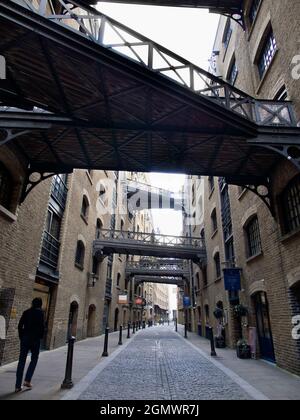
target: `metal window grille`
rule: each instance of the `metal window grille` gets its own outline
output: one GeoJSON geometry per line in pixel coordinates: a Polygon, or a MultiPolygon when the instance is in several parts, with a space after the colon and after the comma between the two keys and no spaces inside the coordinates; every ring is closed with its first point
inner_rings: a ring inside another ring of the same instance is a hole
{"type": "Polygon", "coordinates": [[[258,66],[260,77],[262,78],[267,70],[270,66],[274,56],[277,50],[277,45],[275,37],[272,29],[271,28],[269,35],[268,35],[261,53],[260,57],[258,61],[258,66]]]}
{"type": "Polygon", "coordinates": [[[299,228],[300,226],[300,175],[289,184],[282,197],[282,203],[284,212],[284,216],[285,228],[287,234],[299,228]]]}
{"type": "Polygon", "coordinates": [[[251,257],[260,254],[262,249],[261,246],[261,239],[260,234],[259,223],[257,217],[255,217],[248,225],[246,229],[247,234],[248,246],[248,256],[251,257]]]}

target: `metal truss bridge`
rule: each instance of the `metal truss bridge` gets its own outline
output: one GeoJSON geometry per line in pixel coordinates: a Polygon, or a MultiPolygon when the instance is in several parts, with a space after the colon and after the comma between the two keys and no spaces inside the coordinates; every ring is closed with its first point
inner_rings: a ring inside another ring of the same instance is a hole
{"type": "MultiPolygon", "coordinates": [[[[75,167],[105,170],[124,170],[142,172],[156,171],[225,177],[228,183],[242,185],[267,186],[276,166],[283,157],[287,158],[300,169],[299,146],[299,131],[291,102],[257,100],[152,41],[101,13],[83,1],[43,0],[36,6],[29,0],[0,1],[0,54],[4,56],[7,66],[7,79],[0,81],[0,146],[8,147],[28,171],[28,188],[33,187],[29,180],[32,173],[58,173],[71,172],[75,167]]],[[[222,12],[242,7],[238,1],[216,1],[164,2],[173,5],[203,6],[222,12]]]]}
{"type": "Polygon", "coordinates": [[[204,240],[201,238],[161,235],[150,233],[132,232],[105,230],[101,230],[100,238],[95,240],[93,246],[93,255],[100,260],[107,256],[115,253],[119,254],[143,256],[172,259],[191,260],[198,264],[206,262],[206,250],[204,240]]]}
{"type": "Polygon", "coordinates": [[[141,259],[140,261],[136,261],[128,262],[126,268],[126,274],[132,276],[156,277],[177,278],[189,278],[190,273],[189,269],[189,265],[187,261],[183,260],[165,259],[157,258],[159,259],[141,259]]]}
{"type": "Polygon", "coordinates": [[[184,211],[184,198],[182,193],[175,194],[174,192],[160,188],[154,187],[154,186],[135,181],[129,180],[123,184],[126,191],[129,211],[140,211],[146,209],[171,209],[179,211],[184,211]]]}
{"type": "Polygon", "coordinates": [[[152,276],[150,275],[140,276],[139,275],[134,277],[135,285],[137,286],[143,283],[163,284],[170,285],[174,285],[183,288],[185,284],[185,280],[178,277],[168,277],[152,276]]]}

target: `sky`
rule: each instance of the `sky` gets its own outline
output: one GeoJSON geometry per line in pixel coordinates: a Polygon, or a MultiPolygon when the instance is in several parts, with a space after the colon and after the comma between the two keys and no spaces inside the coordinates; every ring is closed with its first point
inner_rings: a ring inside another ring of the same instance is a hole
{"type": "MultiPolygon", "coordinates": [[[[178,8],[151,6],[116,4],[99,2],[97,7],[102,12],[167,48],[193,63],[207,70],[209,66],[209,60],[213,47],[217,27],[219,20],[219,16],[202,9],[178,8]]],[[[180,236],[182,232],[182,216],[181,212],[162,210],[153,210],[153,219],[155,227],[163,234],[180,236]]],[[[184,182],[184,176],[182,175],[152,173],[150,177],[152,185],[173,191],[178,193],[184,182]]],[[[176,295],[172,291],[171,285],[169,288],[170,310],[177,309],[176,295]]]]}
{"type": "MultiPolygon", "coordinates": [[[[210,56],[213,49],[213,45],[219,20],[219,16],[215,14],[210,14],[206,9],[181,8],[119,4],[99,2],[97,8],[102,12],[151,39],[206,70],[208,69],[210,56]]],[[[180,235],[182,228],[182,216],[179,212],[163,210],[161,211],[153,211],[153,216],[155,227],[159,229],[161,233],[172,235],[180,235]]],[[[169,174],[151,174],[151,182],[155,186],[178,192],[184,181],[184,176],[169,174]]]]}

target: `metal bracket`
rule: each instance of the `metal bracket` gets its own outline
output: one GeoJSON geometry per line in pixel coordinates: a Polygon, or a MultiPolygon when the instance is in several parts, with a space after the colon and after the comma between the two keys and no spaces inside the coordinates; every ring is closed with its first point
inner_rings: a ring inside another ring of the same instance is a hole
{"type": "Polygon", "coordinates": [[[259,197],[264,203],[268,208],[273,217],[275,218],[275,208],[273,199],[272,195],[272,191],[270,182],[269,181],[267,185],[256,186],[250,185],[245,185],[243,186],[245,189],[250,191],[259,197]],[[261,191],[258,189],[262,188],[266,190],[265,191],[261,191]]]}
{"type": "Polygon", "coordinates": [[[265,145],[264,147],[276,152],[284,157],[289,161],[294,164],[299,171],[300,171],[300,146],[294,145],[265,145]]]}
{"type": "Polygon", "coordinates": [[[42,182],[56,175],[56,173],[41,173],[36,171],[32,171],[29,169],[26,175],[26,178],[24,183],[22,192],[20,200],[20,204],[22,204],[26,199],[30,192],[38,185],[42,182]],[[32,176],[38,176],[38,178],[33,180],[32,176]]]}
{"type": "Polygon", "coordinates": [[[0,147],[23,135],[30,133],[30,130],[24,130],[16,132],[15,131],[14,133],[12,129],[8,129],[2,128],[4,129],[0,129],[0,147]]]}

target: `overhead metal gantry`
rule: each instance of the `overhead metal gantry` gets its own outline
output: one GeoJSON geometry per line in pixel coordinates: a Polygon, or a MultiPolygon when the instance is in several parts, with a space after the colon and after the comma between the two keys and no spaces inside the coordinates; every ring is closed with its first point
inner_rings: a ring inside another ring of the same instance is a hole
{"type": "Polygon", "coordinates": [[[242,185],[267,186],[277,164],[285,156],[300,169],[299,134],[291,103],[257,100],[141,35],[88,6],[79,1],[42,1],[38,9],[28,0],[0,1],[0,54],[4,56],[7,64],[7,79],[0,82],[0,101],[2,108],[0,115],[0,146],[9,147],[29,172],[52,173],[70,172],[75,168],[82,168],[144,172],[155,171],[226,177],[228,183],[242,185]],[[28,110],[24,115],[12,110],[8,111],[4,106],[12,106],[28,110]]]}
{"type": "Polygon", "coordinates": [[[184,211],[184,199],[182,193],[175,194],[174,192],[165,189],[154,187],[154,186],[139,182],[130,180],[127,180],[124,184],[125,192],[127,196],[128,202],[128,208],[131,213],[134,211],[140,211],[146,209],[172,209],[176,211],[184,211]]]}
{"type": "Polygon", "coordinates": [[[101,230],[100,238],[94,241],[93,248],[93,255],[100,260],[111,254],[120,254],[156,257],[172,259],[191,260],[199,264],[206,261],[206,250],[203,238],[199,238],[174,236],[162,235],[151,233],[132,232],[105,230],[101,230]]]}
{"type": "Polygon", "coordinates": [[[189,278],[190,273],[189,268],[188,262],[184,260],[166,259],[159,258],[157,259],[142,259],[138,261],[127,262],[126,270],[126,274],[130,276],[143,276],[175,278],[189,278]]]}
{"type": "Polygon", "coordinates": [[[169,277],[149,276],[141,276],[137,275],[139,276],[135,276],[135,285],[137,286],[143,283],[162,284],[171,285],[175,285],[179,287],[184,287],[185,282],[184,279],[183,279],[176,277],[169,277]]]}

